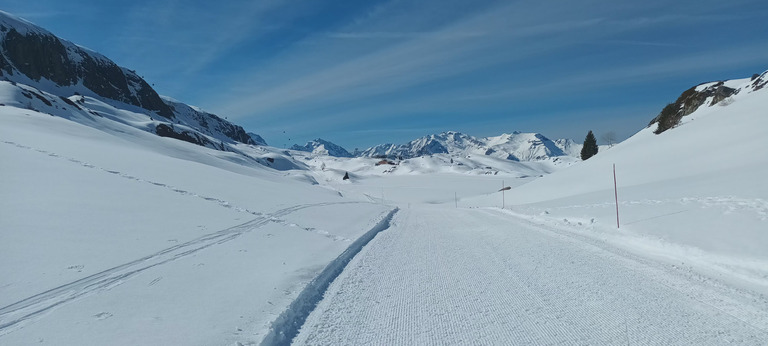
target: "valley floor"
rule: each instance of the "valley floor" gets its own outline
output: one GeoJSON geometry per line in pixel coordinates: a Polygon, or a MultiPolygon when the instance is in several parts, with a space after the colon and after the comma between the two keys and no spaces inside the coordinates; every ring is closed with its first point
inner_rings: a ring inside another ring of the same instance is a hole
{"type": "Polygon", "coordinates": [[[383,232],[349,263],[348,267],[333,283],[316,309],[307,320],[293,344],[326,345],[354,344],[419,345],[457,344],[596,345],[638,344],[647,345],[715,345],[730,344],[763,345],[768,341],[768,307],[765,298],[729,287],[690,272],[635,256],[604,243],[532,224],[496,209],[461,209],[420,206],[399,211],[388,230],[383,232]]]}

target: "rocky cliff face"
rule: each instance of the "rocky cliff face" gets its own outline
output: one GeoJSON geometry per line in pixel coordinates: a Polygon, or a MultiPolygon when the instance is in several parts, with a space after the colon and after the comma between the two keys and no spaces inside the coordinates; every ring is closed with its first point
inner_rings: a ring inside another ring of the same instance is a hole
{"type": "Polygon", "coordinates": [[[63,100],[77,94],[114,101],[133,106],[164,119],[168,123],[158,125],[154,132],[159,135],[178,139],[204,146],[225,150],[224,143],[233,141],[248,144],[258,144],[242,128],[212,114],[169,98],[162,97],[142,78],[133,71],[119,66],[109,59],[97,53],[60,38],[40,27],[0,10],[0,79],[27,86],[58,96],[63,100]],[[175,125],[183,125],[184,131],[175,125]]]}
{"type": "Polygon", "coordinates": [[[214,114],[206,112],[196,107],[193,107],[167,97],[162,97],[162,99],[173,111],[177,122],[194,128],[202,133],[222,141],[226,141],[233,140],[241,143],[254,145],[258,144],[242,127],[233,124],[221,118],[214,114]]]}
{"type": "Polygon", "coordinates": [[[727,103],[731,97],[742,92],[751,92],[759,90],[768,85],[768,70],[761,75],[755,74],[748,80],[741,79],[737,80],[720,81],[701,84],[684,91],[675,102],[667,105],[662,110],[648,125],[658,124],[654,133],[659,134],[664,132],[678,125],[683,117],[689,115],[703,106],[710,107],[719,104],[727,103]]]}
{"type": "Polygon", "coordinates": [[[24,83],[24,78],[17,78],[23,76],[34,82],[40,83],[47,80],[58,86],[82,86],[99,96],[137,106],[155,112],[159,115],[171,119],[174,115],[172,110],[164,103],[156,92],[140,77],[133,72],[118,66],[111,60],[61,39],[45,31],[6,14],[0,13],[0,35],[1,43],[0,73],[9,80],[24,83]]]}

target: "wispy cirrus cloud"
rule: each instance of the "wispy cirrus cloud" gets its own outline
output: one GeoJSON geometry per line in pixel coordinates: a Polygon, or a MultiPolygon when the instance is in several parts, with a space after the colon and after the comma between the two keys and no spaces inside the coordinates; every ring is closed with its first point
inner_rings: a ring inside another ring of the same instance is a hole
{"type": "Polygon", "coordinates": [[[594,28],[602,21],[598,19],[549,20],[546,24],[517,11],[515,6],[498,5],[490,9],[427,32],[398,32],[362,31],[339,33],[313,39],[313,44],[307,44],[308,49],[295,52],[305,58],[278,65],[273,69],[252,72],[280,73],[274,71],[291,70],[291,66],[312,65],[313,69],[293,78],[288,74],[286,78],[272,85],[255,85],[239,82],[234,90],[255,90],[249,98],[240,93],[236,98],[222,101],[221,111],[239,117],[275,110],[285,106],[290,107],[297,102],[306,103],[315,101],[323,103],[386,93],[491,66],[512,61],[550,50],[554,47],[571,44],[570,34],[573,30],[594,28]],[[317,60],[314,51],[331,46],[343,52],[347,48],[337,42],[326,42],[341,39],[374,39],[387,38],[398,40],[352,56],[328,56],[329,60],[317,60]]]}
{"type": "Polygon", "coordinates": [[[328,38],[360,40],[365,39],[439,39],[437,40],[452,39],[475,38],[485,36],[488,34],[484,32],[453,32],[449,33],[437,32],[336,32],[326,34],[328,38]]]}
{"type": "MultiPolygon", "coordinates": [[[[346,27],[311,36],[297,44],[277,61],[244,72],[228,91],[229,95],[219,95],[216,100],[208,100],[216,110],[238,119],[253,116],[263,119],[301,117],[304,112],[367,98],[392,94],[425,85],[434,85],[437,89],[448,87],[443,81],[490,69],[513,70],[518,61],[523,65],[535,65],[537,57],[554,54],[589,43],[666,48],[682,47],[680,43],[658,40],[642,40],[620,37],[619,33],[686,24],[711,22],[725,17],[716,15],[656,15],[643,12],[631,6],[620,6],[607,1],[585,12],[582,5],[565,1],[543,4],[528,2],[492,2],[480,10],[453,16],[451,21],[441,22],[425,17],[423,12],[403,13],[396,12],[397,2],[384,4],[346,27]],[[418,21],[440,23],[427,28],[418,21]],[[378,16],[392,17],[393,21],[382,21],[378,16]]],[[[484,86],[451,84],[458,94],[475,94],[484,86]]],[[[508,81],[501,84],[502,89],[519,89],[525,86],[508,81]]],[[[654,2],[651,6],[662,6],[661,2],[654,2]]]]}

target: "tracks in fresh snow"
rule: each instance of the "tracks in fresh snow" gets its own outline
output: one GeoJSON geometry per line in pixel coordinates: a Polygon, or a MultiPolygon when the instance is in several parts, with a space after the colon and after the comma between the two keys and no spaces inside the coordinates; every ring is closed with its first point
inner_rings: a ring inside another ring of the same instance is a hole
{"type": "Polygon", "coordinates": [[[677,345],[765,344],[768,339],[768,303],[764,297],[747,295],[672,271],[658,263],[638,260],[609,249],[523,222],[497,212],[479,210],[421,207],[401,211],[393,220],[391,227],[357,255],[331,285],[294,340],[295,344],[323,345],[342,344],[432,345],[447,344],[629,344],[677,345]]]}
{"type": "Polygon", "coordinates": [[[228,201],[213,197],[200,194],[160,182],[148,180],[115,170],[104,168],[73,158],[60,155],[56,153],[45,150],[27,146],[10,141],[3,141],[2,143],[15,146],[19,148],[34,151],[48,156],[54,158],[62,159],[89,169],[94,169],[126,179],[138,182],[147,183],[160,188],[164,188],[174,193],[191,196],[202,199],[209,202],[215,203],[222,207],[258,216],[263,213],[252,211],[246,208],[233,205],[228,201]]]}
{"type": "Polygon", "coordinates": [[[279,218],[305,208],[358,202],[329,202],[322,203],[297,205],[282,209],[269,214],[265,214],[243,224],[201,236],[197,238],[162,250],[132,261],[60,286],[32,296],[0,308],[0,335],[7,334],[24,323],[52,309],[87,295],[95,293],[115,286],[143,271],[193,254],[206,248],[231,241],[270,222],[280,221],[279,218]]]}

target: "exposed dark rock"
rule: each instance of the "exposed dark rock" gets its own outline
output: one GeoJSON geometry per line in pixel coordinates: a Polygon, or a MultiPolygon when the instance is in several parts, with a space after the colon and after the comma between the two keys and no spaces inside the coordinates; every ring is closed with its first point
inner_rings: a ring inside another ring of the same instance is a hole
{"type": "Polygon", "coordinates": [[[768,71],[767,71],[760,75],[755,74],[752,79],[752,83],[751,86],[754,92],[761,89],[767,85],[768,85],[768,71]]]}
{"type": "Polygon", "coordinates": [[[217,145],[206,138],[196,133],[190,131],[182,130],[178,130],[173,127],[173,125],[161,124],[156,125],[156,134],[162,137],[167,137],[176,139],[191,143],[202,146],[217,148],[217,145]]]}
{"type": "MultiPolygon", "coordinates": [[[[248,144],[267,144],[259,137],[259,143],[241,127],[233,124],[217,116],[179,102],[164,99],[141,77],[134,71],[119,66],[104,56],[61,39],[41,28],[1,11],[0,16],[0,79],[30,86],[46,92],[39,94],[23,88],[21,93],[32,101],[35,97],[47,105],[59,108],[65,106],[56,100],[56,96],[68,105],[102,118],[102,114],[88,108],[86,98],[75,92],[78,97],[69,100],[73,88],[88,96],[100,97],[105,100],[112,100],[139,107],[148,113],[152,112],[171,121],[155,126],[154,131],[157,135],[177,139],[214,149],[237,152],[229,143],[238,142],[248,144]],[[58,86],[67,88],[51,88],[47,80],[58,86]]],[[[27,107],[33,107],[31,102],[25,102],[27,107]]]]}
{"type": "Polygon", "coordinates": [[[70,105],[78,109],[78,110],[82,110],[76,103],[70,100],[70,99],[63,96],[59,96],[61,100],[69,105],[70,105]]]}
{"type": "Polygon", "coordinates": [[[690,88],[682,93],[675,102],[664,107],[660,114],[651,121],[648,126],[658,123],[658,126],[654,133],[659,134],[677,125],[683,117],[692,113],[705,103],[708,98],[713,97],[709,105],[712,106],[737,93],[736,89],[726,87],[723,82],[718,82],[697,92],[697,87],[690,88]]]}
{"type": "Polygon", "coordinates": [[[206,112],[182,103],[170,99],[166,99],[162,101],[177,114],[178,118],[185,124],[193,127],[203,133],[215,137],[222,135],[234,141],[246,144],[257,144],[242,127],[231,123],[214,114],[206,112]]]}
{"type": "Polygon", "coordinates": [[[5,74],[14,75],[14,69],[34,81],[39,81],[44,78],[60,86],[72,86],[81,81],[84,86],[100,96],[138,106],[151,111],[155,111],[160,115],[167,118],[174,118],[171,110],[148,84],[134,73],[123,69],[108,59],[92,54],[79,47],[72,45],[68,48],[55,36],[29,32],[23,35],[11,27],[3,36],[0,68],[5,74]]]}
{"type": "Polygon", "coordinates": [[[31,94],[38,99],[48,106],[52,106],[52,103],[46,98],[39,94],[34,92],[35,91],[30,91],[31,94]]]}

